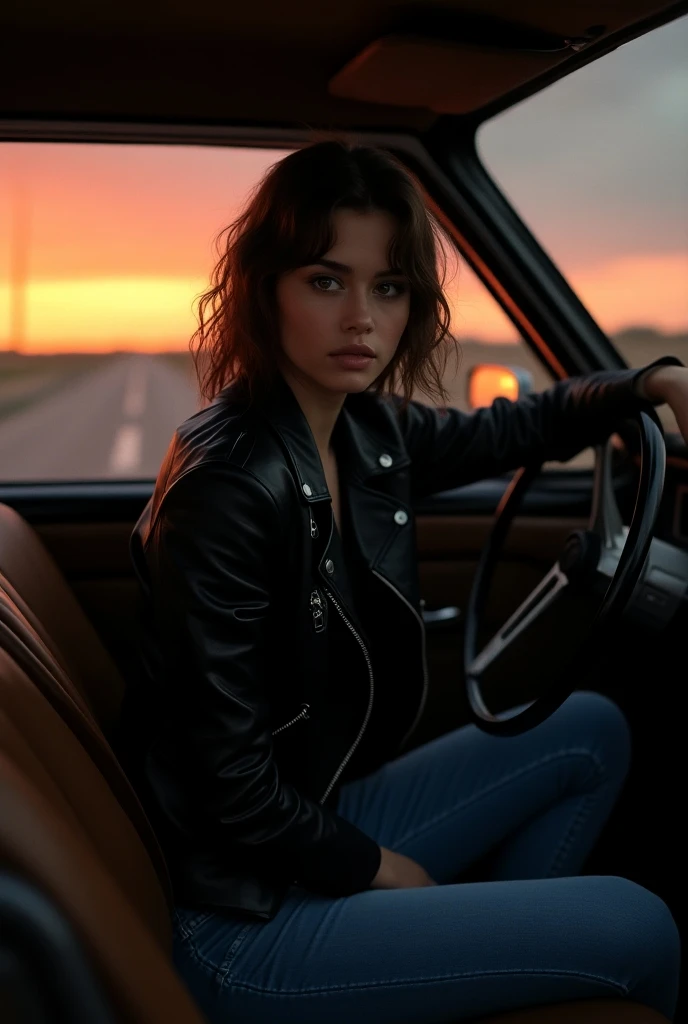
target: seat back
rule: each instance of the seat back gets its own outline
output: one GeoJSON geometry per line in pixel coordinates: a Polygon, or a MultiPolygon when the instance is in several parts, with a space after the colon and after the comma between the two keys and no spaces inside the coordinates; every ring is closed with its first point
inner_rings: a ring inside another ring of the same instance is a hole
{"type": "Polygon", "coordinates": [[[5,650],[0,650],[0,749],[35,788],[66,827],[77,830],[85,837],[128,901],[164,950],[169,951],[171,941],[170,914],[166,897],[148,853],[134,825],[114,794],[108,781],[58,712],[52,707],[27,674],[5,650]]]}
{"type": "Polygon", "coordinates": [[[0,503],[0,578],[0,585],[25,617],[57,662],[69,676],[86,701],[104,734],[111,737],[118,721],[125,688],[124,681],[54,560],[32,527],[11,507],[0,503]]]}
{"type": "Polygon", "coordinates": [[[204,1019],[172,967],[170,955],[170,922],[152,865],[135,831],[85,753],[30,681],[4,652],[0,652],[0,678],[10,683],[2,694],[0,716],[0,866],[32,884],[53,901],[69,923],[87,956],[120,1024],[204,1024],[204,1019]],[[37,725],[46,731],[35,751],[23,733],[29,713],[37,714],[37,725]],[[10,713],[3,709],[9,695],[10,713]]]}
{"type": "MultiPolygon", "coordinates": [[[[11,658],[15,665],[32,684],[23,700],[27,705],[35,699],[34,690],[41,694],[54,713],[54,718],[90,758],[130,824],[134,827],[156,872],[158,885],[162,890],[168,909],[172,909],[172,889],[164,856],[149,820],[130,782],[95,720],[84,698],[23,615],[0,588],[0,646],[11,658]]],[[[0,677],[0,707],[5,707],[5,691],[11,684],[0,677]]],[[[40,735],[36,737],[38,750],[42,749],[40,735]]],[[[16,694],[16,685],[11,692],[16,694]]]]}

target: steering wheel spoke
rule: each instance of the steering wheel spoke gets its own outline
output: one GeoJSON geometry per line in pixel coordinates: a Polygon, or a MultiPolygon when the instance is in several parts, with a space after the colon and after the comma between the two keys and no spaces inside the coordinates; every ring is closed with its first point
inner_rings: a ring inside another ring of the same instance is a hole
{"type": "Polygon", "coordinates": [[[588,529],[572,533],[556,564],[479,654],[477,646],[492,578],[508,531],[524,494],[540,468],[533,465],[516,473],[499,506],[493,530],[481,554],[466,612],[464,638],[464,677],[471,718],[482,730],[498,735],[516,735],[534,727],[554,712],[584,677],[591,658],[607,645],[614,625],[632,600],[641,579],[640,604],[652,605],[654,615],[660,597],[670,614],[676,585],[675,558],[664,557],[657,541],[648,560],[662,494],[666,457],[661,427],[655,413],[641,409],[633,417],[639,429],[641,445],[640,475],[635,506],[629,528],[624,527],[613,488],[611,442],[597,446],[592,507],[588,529]],[[481,686],[487,669],[555,603],[569,586],[576,594],[595,599],[596,610],[587,634],[543,693],[526,705],[493,715],[488,707],[481,686]]]}
{"type": "Polygon", "coordinates": [[[603,549],[619,549],[623,547],[626,533],[616,499],[613,483],[612,463],[613,459],[613,447],[610,439],[604,444],[596,447],[591,512],[588,529],[600,537],[603,549]]]}
{"type": "Polygon", "coordinates": [[[550,608],[568,585],[568,579],[557,562],[505,623],[468,667],[468,673],[475,678],[480,677],[492,663],[496,661],[516,640],[542,616],[546,609],[550,608]]]}

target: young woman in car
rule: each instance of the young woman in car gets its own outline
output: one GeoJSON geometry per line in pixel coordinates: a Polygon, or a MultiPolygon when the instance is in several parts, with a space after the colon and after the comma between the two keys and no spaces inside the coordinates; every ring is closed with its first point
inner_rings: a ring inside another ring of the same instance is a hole
{"type": "Polygon", "coordinates": [[[502,399],[472,415],[406,401],[415,387],[446,401],[441,382],[448,344],[449,311],[437,270],[439,231],[413,178],[386,152],[334,139],[301,149],[273,165],[225,236],[212,287],[200,301],[196,353],[208,405],[177,428],[153,495],[132,537],[132,554],[145,601],[146,704],[131,707],[129,744],[138,730],[138,758],[131,765],[169,861],[175,893],[175,964],[212,1022],[424,1022],[458,1020],[532,1004],[596,997],[628,997],[671,1016],[676,999],[679,947],[675,923],[659,897],[618,877],[576,877],[619,794],[629,764],[629,733],[618,707],[594,693],[576,693],[547,721],[519,738],[496,738],[467,725],[399,757],[423,708],[426,673],[412,506],[421,497],[510,470],[534,460],[564,460],[601,439],[641,402],[669,402],[688,433],[688,370],[670,357],[642,371],[603,372],[567,381],[513,404],[502,399]],[[484,881],[460,883],[466,870],[482,862],[484,881]]]}

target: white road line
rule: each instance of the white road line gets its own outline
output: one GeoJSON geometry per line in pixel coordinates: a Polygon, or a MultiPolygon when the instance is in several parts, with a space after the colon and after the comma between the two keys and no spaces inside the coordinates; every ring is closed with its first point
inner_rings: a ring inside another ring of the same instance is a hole
{"type": "Polygon", "coordinates": [[[145,409],[147,378],[145,364],[137,361],[130,368],[126,382],[123,404],[123,413],[125,418],[136,419],[142,417],[145,409]]]}
{"type": "Polygon", "coordinates": [[[118,428],[110,455],[109,462],[109,473],[114,474],[123,474],[137,470],[141,464],[142,446],[142,431],[140,425],[126,424],[118,428]]]}

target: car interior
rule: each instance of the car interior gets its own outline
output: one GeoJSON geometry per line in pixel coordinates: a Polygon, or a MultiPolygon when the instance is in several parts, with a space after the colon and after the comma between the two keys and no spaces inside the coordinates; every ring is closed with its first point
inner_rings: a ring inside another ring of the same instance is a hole
{"type": "MultiPolygon", "coordinates": [[[[576,75],[581,77],[647,37],[684,28],[688,4],[654,0],[596,0],[594,4],[447,0],[439,3],[358,0],[327,7],[304,0],[233,5],[214,1],[100,5],[27,0],[0,13],[6,47],[0,87],[0,158],[35,147],[117,151],[238,153],[259,150],[270,160],[329,131],[386,148],[414,172],[476,286],[518,339],[518,346],[476,345],[468,339],[452,399],[468,410],[502,395],[515,399],[570,375],[646,364],[666,354],[688,361],[688,330],[641,347],[637,331],[624,349],[600,324],[489,168],[476,142],[481,128],[576,75]]],[[[106,400],[79,411],[77,399],[102,370],[69,363],[20,394],[26,360],[10,336],[0,356],[0,1018],[7,1024],[202,1024],[203,1017],[174,969],[171,957],[172,890],[160,845],[117,755],[117,725],[124,694],[137,680],[138,599],[128,540],[149,496],[178,412],[163,409],[167,375],[187,373],[184,346],[159,371],[157,439],[142,470],[88,471],[70,455],[70,417],[95,438],[110,413],[106,400]],[[40,413],[52,403],[64,430],[57,435],[40,413]],[[66,470],[52,473],[51,462],[66,456],[66,470]]],[[[624,875],[666,901],[683,935],[682,745],[684,736],[679,694],[686,666],[682,643],[688,620],[688,451],[670,416],[659,410],[619,425],[606,444],[564,465],[547,464],[431,496],[414,509],[430,681],[427,704],[409,749],[473,720],[499,730],[502,711],[529,701],[541,718],[572,689],[593,689],[614,698],[632,726],[633,762],[628,782],[584,873],[624,875]],[[601,546],[585,580],[554,602],[541,581],[586,557],[585,541],[593,533],[601,546]]],[[[660,1024],[664,1016],[629,1000],[606,999],[537,1006],[481,1019],[492,1024],[542,1024],[549,1021],[660,1024]]],[[[10,315],[19,338],[22,253],[7,270],[10,315]]],[[[118,402],[139,371],[115,360],[106,365],[118,402]]]]}

